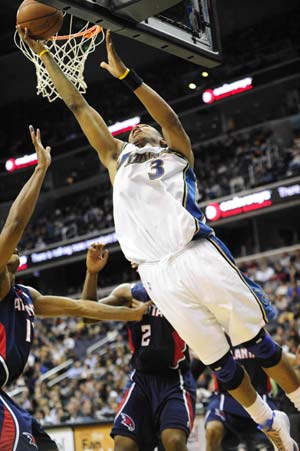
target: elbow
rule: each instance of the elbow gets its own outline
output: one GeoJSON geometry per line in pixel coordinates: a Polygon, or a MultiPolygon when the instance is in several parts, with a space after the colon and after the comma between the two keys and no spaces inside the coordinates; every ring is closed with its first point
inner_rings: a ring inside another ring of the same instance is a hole
{"type": "Polygon", "coordinates": [[[64,99],[66,105],[74,115],[77,115],[82,109],[85,105],[85,102],[81,95],[73,95],[64,99]]]}

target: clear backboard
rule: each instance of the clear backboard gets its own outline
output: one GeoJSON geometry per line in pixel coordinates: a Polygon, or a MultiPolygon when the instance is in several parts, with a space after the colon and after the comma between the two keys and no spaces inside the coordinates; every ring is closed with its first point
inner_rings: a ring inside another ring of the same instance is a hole
{"type": "Polygon", "coordinates": [[[38,0],[41,2],[62,9],[67,13],[95,24],[101,25],[105,29],[110,28],[112,32],[131,38],[204,67],[213,67],[219,65],[222,59],[216,4],[215,0],[100,0],[38,0]]]}

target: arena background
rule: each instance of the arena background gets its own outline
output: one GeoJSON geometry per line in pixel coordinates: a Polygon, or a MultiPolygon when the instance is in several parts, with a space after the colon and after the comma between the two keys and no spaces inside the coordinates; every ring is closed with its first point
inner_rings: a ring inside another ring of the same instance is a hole
{"type": "MultiPolygon", "coordinates": [[[[270,332],[285,349],[294,352],[300,342],[300,246],[299,242],[300,164],[300,34],[299,30],[300,6],[298,1],[257,1],[217,0],[223,53],[223,63],[212,69],[207,69],[126,38],[114,36],[116,47],[129,66],[133,66],[177,111],[192,141],[195,152],[195,167],[200,189],[199,202],[219,236],[229,245],[243,270],[263,286],[279,311],[278,320],[269,325],[270,332]]],[[[41,128],[44,143],[52,146],[53,162],[42,191],[38,206],[21,243],[22,265],[18,274],[18,281],[35,287],[44,293],[63,294],[79,298],[85,274],[85,255],[88,245],[95,240],[103,240],[110,251],[110,259],[100,278],[99,297],[107,293],[118,283],[137,280],[137,276],[121,253],[114,232],[112,213],[112,194],[108,178],[72,116],[60,100],[50,104],[44,99],[36,96],[34,67],[14,45],[13,38],[18,0],[6,0],[1,2],[2,14],[0,37],[0,106],[2,119],[0,129],[0,205],[2,221],[20,188],[31,172],[30,158],[22,158],[33,152],[27,129],[29,123],[41,128]]],[[[34,414],[58,440],[62,450],[112,450],[112,443],[108,437],[111,422],[129,371],[130,354],[126,336],[126,327],[120,323],[102,323],[87,325],[81,320],[37,320],[36,339],[25,373],[8,391],[19,404],[34,414]]],[[[105,58],[105,49],[101,45],[87,61],[85,75],[89,87],[85,98],[102,113],[109,126],[136,117],[146,123],[149,119],[133,95],[117,83],[99,68],[99,62],[105,58]]],[[[211,389],[211,376],[206,372],[198,381],[198,417],[189,449],[204,449],[202,417],[211,389]]]]}

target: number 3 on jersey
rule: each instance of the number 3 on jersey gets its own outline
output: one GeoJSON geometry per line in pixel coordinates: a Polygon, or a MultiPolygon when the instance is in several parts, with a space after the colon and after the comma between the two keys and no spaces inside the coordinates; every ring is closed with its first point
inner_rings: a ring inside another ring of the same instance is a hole
{"type": "Polygon", "coordinates": [[[141,327],[142,335],[141,342],[141,346],[148,346],[150,342],[151,336],[151,325],[147,324],[148,325],[142,325],[141,327]]]}
{"type": "Polygon", "coordinates": [[[165,170],[163,166],[164,165],[164,161],[160,159],[156,159],[150,163],[151,170],[148,172],[148,176],[150,180],[155,180],[159,178],[164,174],[165,170]]]}

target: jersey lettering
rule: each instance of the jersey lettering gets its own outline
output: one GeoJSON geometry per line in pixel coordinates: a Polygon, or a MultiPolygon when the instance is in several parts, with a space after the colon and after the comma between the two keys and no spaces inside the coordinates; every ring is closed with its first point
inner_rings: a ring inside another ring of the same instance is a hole
{"type": "Polygon", "coordinates": [[[163,166],[164,165],[164,161],[161,159],[156,159],[150,163],[151,171],[148,172],[148,176],[150,180],[155,180],[161,177],[165,172],[165,170],[163,166]]]}
{"type": "Polygon", "coordinates": [[[149,346],[150,341],[151,337],[151,327],[148,323],[147,325],[142,325],[141,328],[142,333],[141,346],[149,346]]]}
{"type": "Polygon", "coordinates": [[[31,343],[31,336],[32,326],[33,326],[30,320],[28,319],[26,319],[26,342],[31,343]]]}

